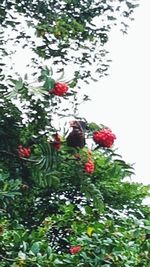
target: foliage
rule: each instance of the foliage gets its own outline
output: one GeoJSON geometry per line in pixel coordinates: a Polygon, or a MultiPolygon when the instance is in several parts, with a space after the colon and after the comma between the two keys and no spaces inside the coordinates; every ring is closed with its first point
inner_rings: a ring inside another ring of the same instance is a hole
{"type": "MultiPolygon", "coordinates": [[[[0,239],[2,250],[0,255],[1,259],[1,266],[64,266],[68,265],[73,266],[133,266],[137,267],[141,265],[148,266],[149,252],[149,233],[150,229],[149,220],[149,211],[142,203],[144,198],[148,195],[149,187],[141,184],[128,182],[125,179],[134,173],[133,166],[126,163],[113,147],[107,148],[95,143],[92,138],[94,130],[105,129],[105,126],[86,122],[86,141],[91,140],[91,151],[87,144],[83,148],[67,146],[65,134],[58,138],[59,146],[55,146],[55,135],[58,131],[52,124],[53,101],[57,101],[57,105],[61,104],[60,98],[69,99],[70,95],[60,96],[45,93],[47,85],[44,78],[40,90],[41,100],[36,90],[37,99],[36,106],[32,104],[32,96],[29,85],[25,81],[25,90],[15,92],[14,98],[18,97],[25,104],[29,101],[27,105],[31,111],[37,110],[37,124],[31,117],[31,112],[26,118],[26,123],[21,118],[23,114],[9,99],[9,93],[13,102],[13,90],[20,90],[21,86],[17,87],[20,80],[13,81],[14,85],[9,92],[3,95],[4,105],[2,116],[1,141],[0,151],[1,155],[1,192],[0,197],[2,201],[0,209],[1,214],[0,225],[1,234],[0,239]],[[93,162],[92,171],[86,171],[85,165],[89,160],[93,162]],[[6,139],[5,131],[11,124],[11,128],[6,139]],[[49,104],[51,112],[47,114],[45,110],[49,104]],[[41,105],[43,112],[39,113],[38,105],[41,105]],[[31,153],[23,154],[30,149],[31,153]],[[10,106],[14,113],[10,114],[10,106]]],[[[52,90],[55,85],[55,80],[53,80],[52,90]]],[[[52,78],[46,78],[50,82],[52,78]]],[[[107,135],[109,131],[103,131],[107,135]]]]}
{"type": "MultiPolygon", "coordinates": [[[[51,59],[50,64],[57,65],[62,68],[67,65],[71,65],[75,70],[74,74],[75,76],[74,82],[81,78],[89,82],[91,78],[95,80],[94,75],[95,70],[100,77],[106,74],[111,60],[107,56],[108,52],[104,46],[107,41],[112,27],[118,24],[122,31],[126,34],[129,22],[133,17],[132,15],[134,10],[138,5],[138,0],[121,0],[113,1],[109,0],[97,1],[62,0],[56,3],[56,1],[31,1],[27,0],[21,1],[2,0],[0,6],[0,19],[2,26],[1,35],[2,53],[2,57],[11,54],[5,47],[6,42],[9,43],[15,43],[17,49],[18,42],[25,50],[28,47],[35,52],[32,59],[35,69],[39,63],[38,57],[45,59],[43,60],[51,59]],[[34,33],[37,37],[32,38],[34,33]]],[[[2,70],[5,63],[2,63],[2,70]]]]}
{"type": "Polygon", "coordinates": [[[94,47],[105,43],[111,26],[111,22],[115,20],[118,13],[128,17],[136,5],[134,1],[116,1],[116,6],[110,1],[78,1],[73,1],[25,1],[1,1],[0,8],[0,18],[2,26],[0,37],[1,59],[9,54],[5,47],[6,43],[7,30],[13,29],[16,35],[16,42],[22,44],[24,43],[35,51],[37,55],[45,59],[52,58],[53,64],[58,64],[59,77],[55,78],[53,69],[48,66],[42,67],[36,60],[33,65],[35,69],[33,76],[37,80],[31,84],[29,77],[19,77],[6,69],[6,63],[1,63],[0,140],[0,240],[0,267],[7,267],[45,267],[52,266],[88,267],[92,266],[115,267],[149,267],[150,249],[150,208],[143,204],[143,199],[149,195],[149,187],[142,184],[134,183],[129,180],[134,172],[133,164],[128,164],[116,152],[114,140],[115,135],[104,125],[98,125],[93,122],[88,122],[79,116],[77,110],[78,106],[76,84],[80,78],[90,78],[91,74],[85,63],[95,62],[99,61],[99,55],[94,47]],[[66,140],[69,133],[69,127],[66,123],[66,117],[72,117],[79,122],[76,132],[79,138],[85,138],[85,146],[69,146],[66,140]],[[72,80],[65,79],[65,72],[59,69],[61,63],[65,65],[69,59],[71,50],[76,50],[71,61],[80,66],[72,80]],[[41,47],[36,43],[34,34],[22,31],[20,18],[28,23],[42,42],[41,47]],[[103,140],[111,134],[111,142],[95,142],[93,136],[94,131],[103,134],[103,140]],[[97,17],[101,20],[106,19],[103,27],[95,28],[92,21],[97,17]],[[128,10],[122,10],[123,4],[128,10]],[[82,124],[86,125],[85,129],[81,128],[82,124]],[[83,67],[83,71],[78,71],[83,67]],[[59,120],[59,125],[55,120],[59,120]]]}

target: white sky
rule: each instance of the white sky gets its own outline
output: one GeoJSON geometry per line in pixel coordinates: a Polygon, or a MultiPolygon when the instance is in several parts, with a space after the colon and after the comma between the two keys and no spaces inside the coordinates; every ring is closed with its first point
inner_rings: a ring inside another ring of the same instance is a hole
{"type": "Polygon", "coordinates": [[[150,184],[150,159],[149,155],[150,151],[150,105],[149,103],[150,97],[148,93],[150,85],[150,43],[149,32],[150,18],[149,14],[150,8],[150,1],[146,0],[140,0],[140,7],[138,7],[135,13],[135,21],[130,22],[130,27],[128,31],[128,35],[123,35],[115,30],[112,33],[109,43],[110,57],[112,58],[113,62],[109,71],[110,75],[97,83],[91,84],[88,91],[92,97],[92,102],[87,103],[81,107],[82,114],[85,115],[88,120],[98,122],[110,127],[117,136],[117,140],[115,146],[123,157],[128,163],[135,163],[136,181],[146,184],[150,184]]]}

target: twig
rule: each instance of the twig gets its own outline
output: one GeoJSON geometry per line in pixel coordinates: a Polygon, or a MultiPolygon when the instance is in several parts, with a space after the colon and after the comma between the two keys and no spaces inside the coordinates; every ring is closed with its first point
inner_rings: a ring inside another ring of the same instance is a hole
{"type": "Polygon", "coordinates": [[[32,160],[27,158],[21,157],[17,155],[14,153],[3,150],[0,150],[0,153],[9,155],[10,156],[24,160],[30,162],[37,163],[37,161],[36,160],[32,160]]]}
{"type": "Polygon", "coordinates": [[[16,260],[17,259],[13,259],[7,258],[0,254],[0,258],[1,258],[8,261],[15,262],[16,260]]]}

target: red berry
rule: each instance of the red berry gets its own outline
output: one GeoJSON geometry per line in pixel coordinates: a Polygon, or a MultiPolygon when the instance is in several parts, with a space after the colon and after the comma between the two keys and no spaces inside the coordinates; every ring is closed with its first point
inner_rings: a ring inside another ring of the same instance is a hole
{"type": "Polygon", "coordinates": [[[113,145],[114,141],[116,138],[116,137],[112,132],[110,129],[105,129],[107,128],[100,130],[93,133],[93,139],[95,142],[95,143],[100,145],[100,146],[109,148],[113,145]]]}
{"type": "Polygon", "coordinates": [[[53,135],[54,139],[54,140],[53,144],[55,149],[58,150],[60,149],[61,145],[61,139],[59,135],[57,134],[59,133],[57,133],[53,135]]]}
{"type": "Polygon", "coordinates": [[[89,174],[92,174],[94,171],[94,163],[90,158],[86,163],[84,167],[85,172],[89,174]]]}
{"type": "Polygon", "coordinates": [[[18,146],[18,151],[19,157],[29,158],[31,154],[31,149],[30,148],[26,148],[21,145],[18,146]]]}
{"type": "Polygon", "coordinates": [[[70,248],[70,252],[71,254],[75,254],[79,252],[81,249],[81,247],[82,246],[78,245],[70,248]]]}
{"type": "Polygon", "coordinates": [[[68,90],[69,89],[67,84],[58,82],[56,83],[55,84],[55,85],[53,89],[53,90],[50,91],[50,93],[51,93],[58,96],[63,96],[65,93],[66,95],[66,93],[68,90]]]}

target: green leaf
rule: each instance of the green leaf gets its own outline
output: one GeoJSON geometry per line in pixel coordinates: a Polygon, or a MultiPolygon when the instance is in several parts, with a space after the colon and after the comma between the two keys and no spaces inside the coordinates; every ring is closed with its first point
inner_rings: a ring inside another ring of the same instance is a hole
{"type": "Polygon", "coordinates": [[[63,265],[63,261],[59,260],[60,259],[55,259],[54,262],[54,264],[58,264],[63,265]]]}
{"type": "Polygon", "coordinates": [[[46,90],[52,90],[53,89],[55,84],[55,80],[48,77],[46,77],[45,82],[43,86],[46,90]]]}
{"type": "Polygon", "coordinates": [[[30,250],[36,255],[38,252],[39,254],[40,249],[40,246],[41,242],[34,242],[36,243],[32,243],[34,244],[32,245],[30,250]]]}
{"type": "Polygon", "coordinates": [[[47,172],[47,171],[51,171],[53,163],[54,149],[52,145],[48,142],[43,141],[43,142],[40,143],[39,146],[41,150],[42,154],[41,158],[36,164],[36,166],[38,166],[40,170],[43,170],[47,172]]]}
{"type": "Polygon", "coordinates": [[[22,89],[24,85],[23,82],[22,78],[19,78],[19,80],[17,80],[15,84],[15,88],[18,90],[22,89]]]}

